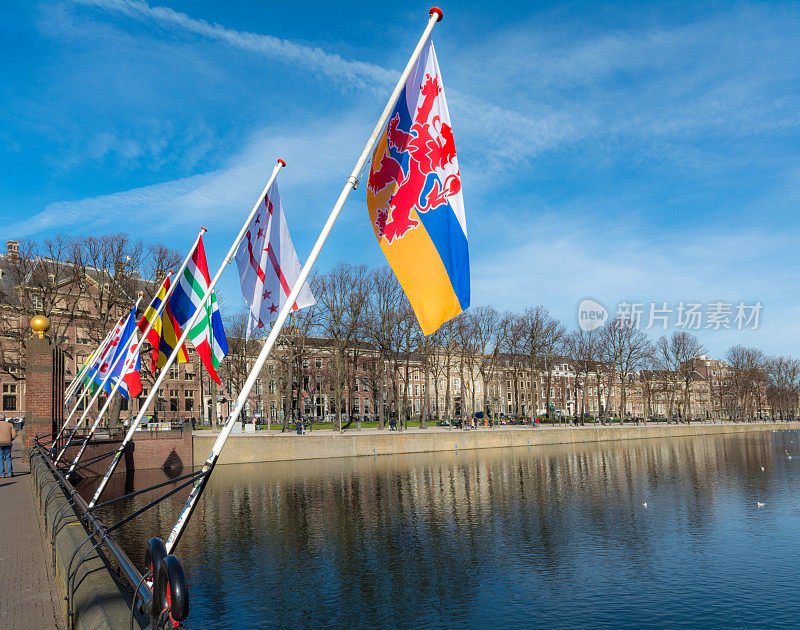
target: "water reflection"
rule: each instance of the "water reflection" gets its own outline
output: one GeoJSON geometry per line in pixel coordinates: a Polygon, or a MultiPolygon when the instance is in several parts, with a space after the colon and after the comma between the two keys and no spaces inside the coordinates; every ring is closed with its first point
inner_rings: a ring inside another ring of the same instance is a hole
{"type": "MultiPolygon", "coordinates": [[[[800,565],[794,557],[798,465],[785,456],[800,452],[797,432],[758,434],[413,455],[218,467],[179,548],[191,584],[191,623],[217,628],[380,626],[384,627],[583,626],[607,627],[789,625],[798,613],[793,584],[800,578],[800,565]]],[[[151,535],[167,536],[188,491],[183,492],[122,530],[119,538],[134,560],[141,561],[144,541],[151,535]]],[[[115,477],[107,496],[164,479],[162,472],[146,471],[115,477]]],[[[105,509],[109,522],[149,501],[147,495],[105,509]]],[[[88,494],[95,483],[89,481],[81,491],[88,494]]]]}

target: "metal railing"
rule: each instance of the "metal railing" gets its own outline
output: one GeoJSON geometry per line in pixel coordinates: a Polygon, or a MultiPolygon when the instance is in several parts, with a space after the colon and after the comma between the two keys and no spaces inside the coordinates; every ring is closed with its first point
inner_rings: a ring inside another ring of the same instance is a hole
{"type": "MultiPolygon", "coordinates": [[[[103,547],[109,559],[117,568],[117,574],[127,588],[131,598],[131,614],[143,619],[148,618],[153,597],[153,593],[143,576],[124,551],[110,535],[117,528],[144,511],[138,510],[121,521],[110,526],[105,525],[93,512],[74,487],[53,463],[49,455],[49,449],[36,440],[29,458],[39,457],[54,481],[53,485],[44,500],[44,519],[47,527],[47,504],[54,491],[62,490],[67,498],[67,505],[72,507],[77,517],[84,525],[89,533],[73,554],[66,572],[67,584],[67,628],[73,627],[74,580],[81,563],[90,555],[91,551],[103,547]],[[94,543],[87,550],[77,565],[73,566],[76,557],[81,548],[90,541],[94,543]]],[[[53,561],[55,564],[55,538],[59,526],[69,510],[65,512],[63,505],[51,524],[51,541],[53,545],[53,561]]],[[[35,487],[41,487],[36,482],[35,487]]],[[[31,466],[32,473],[35,468],[31,466]]]]}

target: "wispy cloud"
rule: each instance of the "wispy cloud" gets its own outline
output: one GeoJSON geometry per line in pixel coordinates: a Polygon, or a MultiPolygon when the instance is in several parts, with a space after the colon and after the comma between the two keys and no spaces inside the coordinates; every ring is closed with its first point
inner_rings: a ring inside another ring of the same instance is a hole
{"type": "Polygon", "coordinates": [[[153,21],[206,38],[224,42],[231,46],[268,57],[277,61],[322,74],[329,79],[348,86],[360,88],[391,82],[395,74],[379,66],[359,61],[345,60],[339,55],[327,52],[318,47],[311,47],[268,35],[230,29],[218,24],[211,24],[203,20],[196,19],[167,7],[153,6],[140,0],[72,0],[78,4],[95,6],[141,21],[153,21]]]}
{"type": "Polygon", "coordinates": [[[297,222],[326,205],[322,194],[332,199],[337,183],[342,184],[347,176],[342,169],[341,155],[355,154],[358,135],[354,130],[360,124],[349,120],[343,120],[332,127],[327,121],[308,126],[302,133],[286,133],[267,128],[254,135],[241,151],[231,155],[223,167],[214,171],[106,195],[50,204],[39,213],[6,227],[7,233],[22,237],[46,231],[62,231],[116,229],[123,226],[139,230],[145,226],[154,234],[162,234],[183,226],[200,224],[223,227],[232,226],[254,202],[271,171],[277,157],[283,157],[290,166],[281,174],[281,183],[299,202],[289,202],[297,222]]]}

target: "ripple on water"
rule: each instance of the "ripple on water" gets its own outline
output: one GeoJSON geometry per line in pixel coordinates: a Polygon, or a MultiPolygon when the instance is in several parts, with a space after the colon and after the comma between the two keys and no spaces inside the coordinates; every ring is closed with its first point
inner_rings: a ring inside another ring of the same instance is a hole
{"type": "MultiPolygon", "coordinates": [[[[753,434],[436,454],[218,467],[178,550],[190,579],[191,624],[213,628],[358,627],[635,627],[795,627],[800,607],[794,590],[800,579],[800,561],[794,551],[799,467],[785,453],[800,454],[797,432],[753,434]]],[[[152,534],[166,536],[185,497],[185,493],[121,531],[119,538],[131,557],[140,561],[143,541],[152,534]]],[[[147,470],[115,483],[141,486],[159,480],[147,470]]],[[[144,503],[143,496],[107,515],[118,516],[144,503]]]]}

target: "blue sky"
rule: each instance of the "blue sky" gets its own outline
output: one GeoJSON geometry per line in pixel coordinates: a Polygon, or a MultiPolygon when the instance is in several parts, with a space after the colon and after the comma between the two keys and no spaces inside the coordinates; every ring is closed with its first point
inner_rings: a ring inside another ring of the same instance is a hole
{"type": "MultiPolygon", "coordinates": [[[[795,3],[520,3],[451,2],[434,34],[458,150],[470,238],[473,303],[514,310],[541,303],[573,328],[578,301],[589,296],[613,308],[619,302],[762,302],[761,325],[757,331],[698,331],[707,350],[718,357],[732,344],[756,345],[769,353],[800,354],[800,221],[800,6],[795,3]]],[[[205,240],[210,266],[216,268],[279,156],[289,163],[278,179],[284,206],[300,259],[307,255],[424,25],[430,3],[302,3],[97,0],[5,3],[0,42],[3,76],[0,82],[0,194],[5,238],[121,231],[184,250],[203,224],[210,230],[205,240]]],[[[325,270],[340,260],[377,265],[385,263],[369,224],[363,186],[351,196],[318,263],[325,270]]],[[[233,266],[222,279],[221,292],[231,308],[239,304],[238,280],[233,266]]]]}

